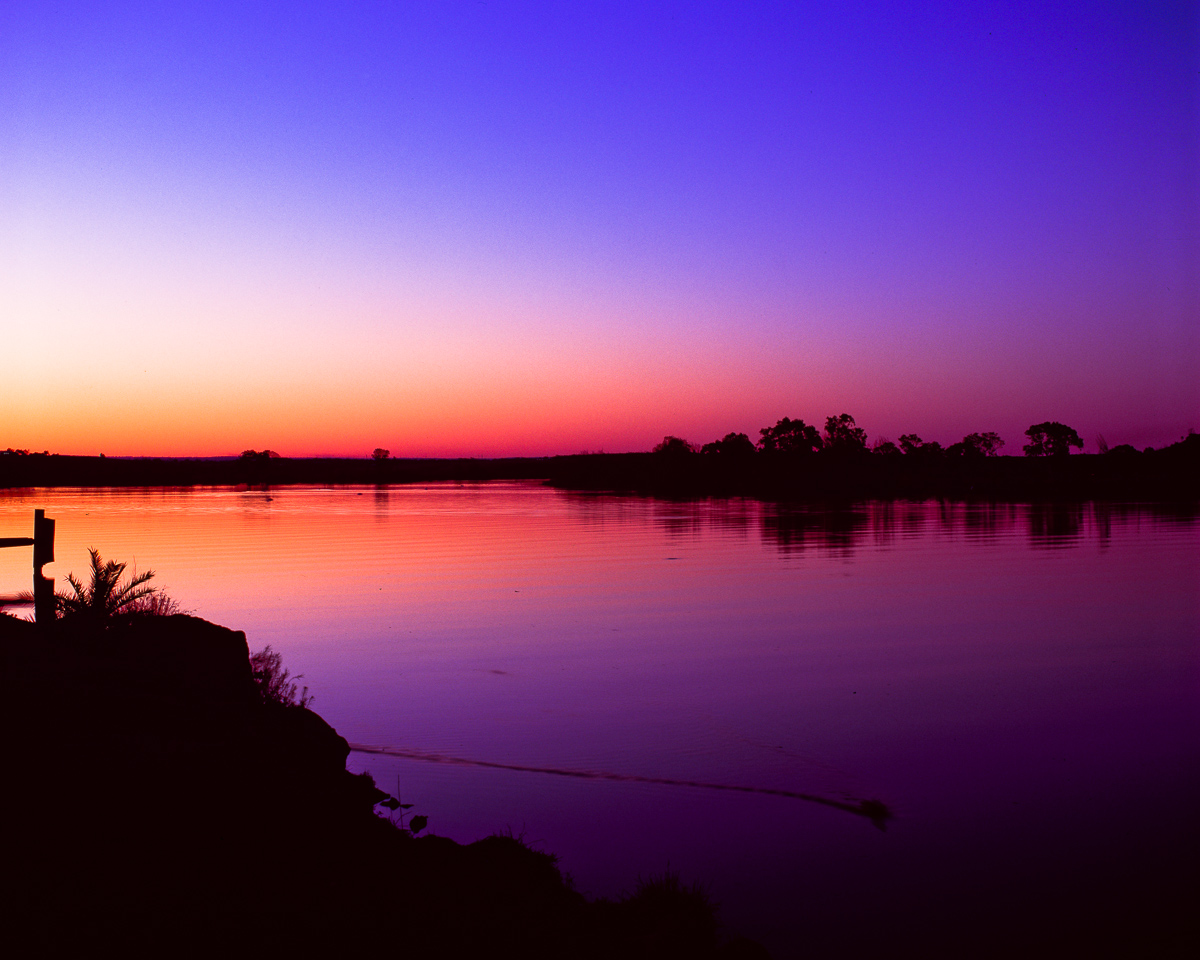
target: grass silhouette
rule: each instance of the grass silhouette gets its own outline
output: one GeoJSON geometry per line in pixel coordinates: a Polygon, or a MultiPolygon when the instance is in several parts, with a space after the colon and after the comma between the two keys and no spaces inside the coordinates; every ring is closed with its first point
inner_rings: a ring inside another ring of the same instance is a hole
{"type": "MultiPolygon", "coordinates": [[[[178,603],[160,588],[148,585],[156,573],[152,570],[132,574],[128,579],[122,579],[127,566],[125,562],[104,561],[97,549],[89,547],[90,563],[90,575],[86,583],[71,573],[66,578],[71,591],[58,591],[55,595],[55,609],[57,618],[104,627],[120,617],[132,615],[168,616],[183,612],[178,603]]],[[[26,591],[17,596],[20,602],[33,602],[33,592],[26,591]]]]}

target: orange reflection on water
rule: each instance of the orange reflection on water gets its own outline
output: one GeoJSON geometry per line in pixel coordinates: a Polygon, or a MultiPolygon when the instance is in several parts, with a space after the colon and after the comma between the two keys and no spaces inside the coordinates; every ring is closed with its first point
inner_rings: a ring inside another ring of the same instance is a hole
{"type": "MultiPolygon", "coordinates": [[[[832,903],[831,930],[851,922],[862,901],[898,922],[967,889],[1002,894],[1066,869],[1069,889],[1082,888],[1096,862],[1114,877],[1165,877],[1197,849],[1196,827],[1160,813],[1193,808],[1200,794],[1196,579],[1200,558],[1196,518],[1116,505],[869,503],[826,509],[735,501],[672,502],[563,493],[531,484],[245,490],[11,491],[0,495],[0,537],[25,535],[37,506],[59,521],[55,577],[86,570],[88,547],[156,574],[186,608],[247,633],[252,649],[271,643],[316,695],[316,707],[348,740],[379,750],[350,760],[420,804],[435,831],[464,840],[525,825],[589,891],[613,896],[634,876],[671,868],[710,886],[732,921],[762,932],[833,889],[854,890],[853,901],[832,903]],[[800,796],[881,798],[898,814],[885,837],[837,807],[798,803],[800,796]]],[[[0,594],[29,585],[30,553],[0,550],[0,594]]],[[[993,898],[972,894],[956,904],[963,917],[993,898]]],[[[1138,891],[1114,881],[1113,908],[1138,891]]]]}

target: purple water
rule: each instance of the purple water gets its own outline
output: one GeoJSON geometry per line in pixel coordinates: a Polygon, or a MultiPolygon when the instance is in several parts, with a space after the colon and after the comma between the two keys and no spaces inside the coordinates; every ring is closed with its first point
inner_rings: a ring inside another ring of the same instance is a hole
{"type": "MultiPolygon", "coordinates": [[[[356,752],[350,761],[430,817],[430,830],[465,841],[509,829],[555,853],[583,892],[610,896],[668,868],[708,887],[729,928],[764,941],[778,957],[856,955],[906,944],[969,938],[959,955],[979,954],[991,938],[1034,945],[1047,922],[1067,941],[1073,925],[1126,937],[1142,923],[1168,929],[1195,876],[1200,798],[1200,527],[1191,515],[1127,506],[867,504],[835,511],[787,510],[745,501],[685,503],[567,494],[527,483],[460,487],[165,491],[24,491],[0,495],[0,536],[23,536],[36,505],[58,520],[56,578],[87,567],[86,547],[153,569],[187,609],[247,633],[252,649],[271,644],[316,696],[315,708],[352,743],[410,753],[603,776],[576,777],[356,752]],[[792,797],[623,779],[632,777],[781,791],[834,800],[880,799],[895,813],[885,832],[847,811],[792,797]]],[[[0,551],[0,595],[28,587],[27,551],[0,551]]]]}

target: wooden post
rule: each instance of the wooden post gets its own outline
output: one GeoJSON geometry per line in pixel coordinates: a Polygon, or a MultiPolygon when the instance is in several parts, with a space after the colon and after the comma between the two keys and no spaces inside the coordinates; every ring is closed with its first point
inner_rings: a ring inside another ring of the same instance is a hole
{"type": "Polygon", "coordinates": [[[40,624],[45,624],[54,620],[56,616],[54,592],[54,579],[42,576],[43,565],[54,561],[54,549],[55,519],[46,518],[42,509],[36,509],[34,521],[33,588],[35,604],[35,621],[40,624]]]}
{"type": "Polygon", "coordinates": [[[55,519],[46,518],[42,509],[35,509],[34,538],[0,538],[0,548],[32,545],[34,549],[33,560],[33,589],[35,613],[35,621],[44,625],[56,619],[56,607],[54,591],[54,580],[43,576],[41,571],[44,564],[54,562],[54,549],[55,519]]]}

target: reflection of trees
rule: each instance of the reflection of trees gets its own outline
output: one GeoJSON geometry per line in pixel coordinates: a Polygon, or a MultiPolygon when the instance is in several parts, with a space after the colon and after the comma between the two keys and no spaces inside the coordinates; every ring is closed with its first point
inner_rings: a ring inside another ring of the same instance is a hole
{"type": "Polygon", "coordinates": [[[869,512],[869,519],[873,542],[877,546],[888,546],[895,540],[898,527],[895,501],[880,501],[871,504],[869,512]]]}
{"type": "Polygon", "coordinates": [[[667,502],[654,503],[654,522],[662,526],[668,537],[673,540],[698,537],[702,532],[705,519],[699,503],[693,501],[667,502]]]}
{"type": "Polygon", "coordinates": [[[912,537],[920,534],[926,525],[928,506],[924,503],[904,501],[899,504],[897,521],[901,531],[905,537],[912,537]]]}
{"type": "Polygon", "coordinates": [[[1108,546],[1115,526],[1137,525],[1143,522],[1159,525],[1169,525],[1180,524],[1192,526],[1200,515],[1200,503],[1129,504],[1106,501],[1094,501],[1091,505],[1092,532],[1102,549],[1108,546]]]}
{"type": "Polygon", "coordinates": [[[1106,550],[1111,539],[1113,510],[1113,505],[1102,501],[1098,501],[1093,504],[1093,520],[1095,533],[1098,539],[1101,550],[1106,550]]]}
{"type": "Polygon", "coordinates": [[[376,484],[374,488],[374,514],[377,521],[386,519],[389,513],[390,503],[390,487],[385,484],[376,484]]]}
{"type": "Polygon", "coordinates": [[[1104,546],[1121,526],[1141,523],[1194,525],[1200,512],[1197,504],[1123,504],[1110,502],[1025,504],[937,500],[913,501],[898,500],[827,506],[764,502],[748,499],[665,500],[652,498],[560,492],[576,520],[586,526],[655,524],[674,542],[713,536],[745,536],[755,522],[764,544],[773,546],[782,554],[796,554],[813,549],[849,557],[865,543],[888,549],[897,541],[933,535],[983,543],[1027,531],[1029,545],[1038,550],[1076,546],[1086,537],[1104,546]]]}
{"type": "Polygon", "coordinates": [[[557,490],[556,496],[566,501],[569,509],[585,526],[598,528],[646,521],[651,514],[653,501],[644,497],[585,491],[557,490]]]}
{"type": "Polygon", "coordinates": [[[672,500],[638,496],[567,491],[555,491],[566,502],[571,515],[586,526],[596,527],[653,524],[664,529],[669,538],[678,540],[698,537],[713,530],[730,531],[744,537],[752,519],[759,513],[758,503],[742,498],[716,498],[701,500],[672,500]]]}
{"type": "Polygon", "coordinates": [[[969,538],[977,540],[990,540],[996,538],[1002,529],[1010,527],[1013,522],[1010,505],[987,503],[966,504],[962,518],[963,526],[969,538]]]}
{"type": "Polygon", "coordinates": [[[811,547],[847,554],[853,552],[868,529],[868,511],[863,507],[817,509],[791,508],[780,505],[767,507],[761,515],[762,535],[765,541],[773,543],[780,551],[787,553],[799,552],[811,547]]]}
{"type": "Polygon", "coordinates": [[[1200,502],[1194,501],[1187,502],[1171,502],[1140,505],[1122,506],[1118,508],[1125,513],[1134,513],[1148,515],[1158,522],[1173,523],[1193,524],[1200,515],[1200,502]]]}
{"type": "Polygon", "coordinates": [[[744,535],[750,520],[751,508],[747,501],[740,499],[723,500],[716,499],[700,501],[654,501],[654,522],[662,526],[672,539],[700,536],[706,529],[730,530],[744,535]]]}
{"type": "Polygon", "coordinates": [[[744,537],[748,529],[752,515],[757,513],[757,508],[752,506],[748,501],[741,499],[735,499],[726,501],[710,501],[709,520],[713,525],[723,530],[732,531],[744,537]]]}
{"type": "Polygon", "coordinates": [[[1031,544],[1036,548],[1051,549],[1071,546],[1082,537],[1082,507],[1077,504],[1051,503],[1035,503],[1029,505],[1028,513],[1029,533],[1031,544]]]}

